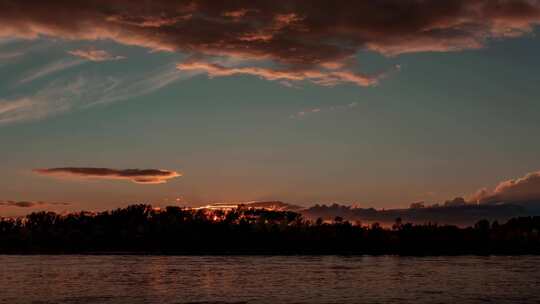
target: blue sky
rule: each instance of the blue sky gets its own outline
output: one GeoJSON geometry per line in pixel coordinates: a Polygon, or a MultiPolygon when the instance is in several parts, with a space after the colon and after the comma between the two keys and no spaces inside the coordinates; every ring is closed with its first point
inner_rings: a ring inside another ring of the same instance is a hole
{"type": "MultiPolygon", "coordinates": [[[[437,202],[457,196],[466,196],[483,187],[494,187],[499,181],[518,177],[540,169],[539,114],[540,44],[534,28],[518,37],[489,37],[481,48],[442,51],[413,52],[391,55],[359,48],[348,60],[357,63],[364,75],[384,75],[375,84],[366,86],[344,81],[323,85],[307,80],[268,79],[264,76],[241,72],[228,75],[213,75],[208,71],[178,69],[177,64],[193,60],[194,52],[157,50],[112,39],[67,39],[58,35],[41,35],[30,39],[17,34],[7,35],[0,41],[0,159],[3,174],[0,178],[0,200],[71,202],[60,209],[108,209],[139,201],[165,205],[181,197],[181,203],[196,205],[212,201],[280,200],[303,205],[336,202],[381,208],[404,207],[415,201],[437,202]],[[178,172],[183,175],[161,184],[144,185],[120,179],[51,177],[35,174],[34,169],[63,167],[134,168],[154,168],[178,172]],[[84,51],[84,56],[73,54],[78,50],[84,51]],[[98,59],[87,56],[107,55],[98,59]]],[[[254,58],[215,56],[219,66],[244,67],[254,58]]],[[[264,59],[261,64],[271,67],[276,62],[264,59]]],[[[27,212],[12,208],[3,213],[27,212]]]]}

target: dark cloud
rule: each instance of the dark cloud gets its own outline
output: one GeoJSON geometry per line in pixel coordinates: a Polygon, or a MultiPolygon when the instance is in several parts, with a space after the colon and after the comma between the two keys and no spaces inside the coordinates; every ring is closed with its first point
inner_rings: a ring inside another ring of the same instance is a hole
{"type": "MultiPolygon", "coordinates": [[[[521,36],[530,32],[540,21],[540,0],[444,0],[314,1],[297,0],[285,1],[242,0],[228,1],[198,0],[186,1],[159,0],[150,2],[119,0],[62,1],[14,0],[1,0],[0,5],[0,36],[34,38],[42,35],[80,40],[110,39],[123,44],[140,46],[156,50],[179,51],[196,56],[232,56],[243,59],[269,59],[289,74],[282,79],[291,79],[315,70],[338,78],[333,84],[349,79],[352,72],[351,57],[360,50],[369,50],[390,56],[406,53],[429,51],[454,51],[482,48],[489,39],[521,36]]],[[[213,72],[232,74],[253,74],[267,79],[276,70],[229,70],[225,67],[211,67],[213,72]]],[[[356,84],[369,85],[376,82],[369,80],[351,81],[356,84]]]]}
{"type": "Polygon", "coordinates": [[[178,172],[159,169],[123,169],[99,168],[77,167],[65,167],[63,168],[56,168],[38,169],[32,170],[36,173],[43,175],[48,175],[68,177],[85,178],[116,179],[122,179],[129,180],[135,183],[144,184],[156,184],[165,183],[170,179],[182,176],[178,172]]]}
{"type": "Polygon", "coordinates": [[[66,206],[71,204],[67,203],[55,202],[33,201],[18,201],[4,200],[0,200],[0,206],[9,207],[31,208],[33,207],[40,206],[44,206],[61,205],[66,206]]]}
{"type": "Polygon", "coordinates": [[[496,220],[502,222],[506,221],[513,217],[538,215],[539,210],[538,206],[531,206],[535,209],[512,204],[460,204],[443,206],[439,205],[427,206],[421,203],[417,203],[407,209],[386,209],[378,210],[371,208],[363,208],[346,206],[333,204],[328,206],[324,205],[316,205],[301,211],[305,218],[315,220],[320,217],[326,220],[332,220],[338,216],[350,221],[359,221],[365,224],[376,222],[380,223],[386,226],[391,226],[397,218],[401,218],[404,222],[408,222],[418,224],[433,223],[463,226],[470,226],[483,219],[496,220]]]}
{"type": "Polygon", "coordinates": [[[470,198],[471,201],[481,203],[512,203],[536,201],[540,203],[540,171],[529,173],[523,177],[515,179],[504,181],[498,184],[493,191],[491,191],[485,188],[480,190],[470,198]]]}
{"type": "Polygon", "coordinates": [[[361,208],[337,205],[323,206],[316,205],[302,211],[303,215],[310,219],[316,219],[320,217],[330,220],[337,216],[352,220],[359,220],[365,222],[382,222],[390,226],[397,217],[401,218],[406,222],[418,223],[435,222],[441,224],[450,224],[466,226],[472,225],[477,221],[484,219],[505,221],[513,217],[528,216],[540,216],[540,171],[529,173],[522,177],[501,182],[492,190],[483,188],[467,199],[460,197],[448,200],[441,204],[428,205],[423,202],[412,203],[408,209],[394,209],[378,210],[371,208],[361,208]]]}

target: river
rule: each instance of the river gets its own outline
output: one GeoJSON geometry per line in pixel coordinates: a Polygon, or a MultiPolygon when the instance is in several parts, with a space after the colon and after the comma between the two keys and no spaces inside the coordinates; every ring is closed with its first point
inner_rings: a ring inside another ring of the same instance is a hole
{"type": "Polygon", "coordinates": [[[443,257],[345,256],[152,256],[130,255],[48,255],[36,256],[0,255],[0,303],[223,303],[474,303],[540,303],[540,256],[493,256],[489,257],[471,256],[443,257]]]}

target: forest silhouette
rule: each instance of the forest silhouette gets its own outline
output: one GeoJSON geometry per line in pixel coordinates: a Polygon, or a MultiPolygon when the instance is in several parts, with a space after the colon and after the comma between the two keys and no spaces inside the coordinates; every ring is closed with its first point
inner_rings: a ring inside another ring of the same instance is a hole
{"type": "Polygon", "coordinates": [[[192,209],[176,207],[156,208],[142,204],[100,213],[80,212],[63,215],[52,212],[35,212],[21,218],[0,218],[0,253],[34,254],[81,253],[106,254],[111,253],[180,254],[381,254],[416,255],[505,254],[540,254],[540,217],[517,217],[500,224],[496,221],[481,220],[471,227],[461,228],[456,226],[427,223],[420,225],[403,223],[399,217],[391,227],[383,227],[379,224],[363,225],[359,222],[349,222],[337,216],[332,222],[319,219],[313,221],[304,219],[301,214],[291,211],[278,211],[242,206],[229,210],[192,209]]]}

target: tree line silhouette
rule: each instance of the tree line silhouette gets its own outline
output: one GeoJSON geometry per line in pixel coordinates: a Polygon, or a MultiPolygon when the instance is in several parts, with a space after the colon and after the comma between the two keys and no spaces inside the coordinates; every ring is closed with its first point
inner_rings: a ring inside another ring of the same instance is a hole
{"type": "Polygon", "coordinates": [[[275,211],[241,206],[231,210],[190,209],[177,207],[156,208],[142,204],[100,213],[80,212],[62,215],[51,212],[38,212],[16,219],[0,218],[0,253],[32,254],[37,253],[136,253],[163,254],[385,254],[418,255],[497,254],[540,254],[540,217],[524,217],[514,218],[502,224],[485,220],[477,222],[473,227],[461,228],[454,226],[429,223],[418,225],[403,223],[399,217],[391,227],[383,227],[379,224],[363,225],[346,221],[339,217],[330,222],[319,219],[312,221],[304,219],[300,214],[290,211],[275,211]]]}

